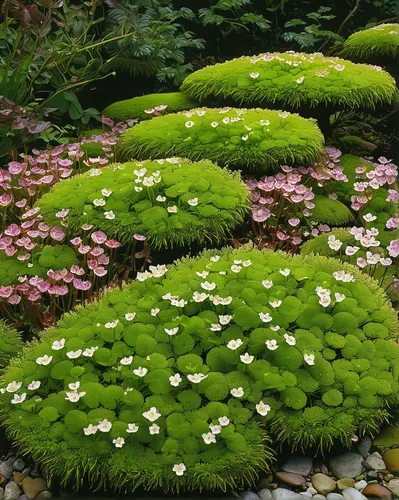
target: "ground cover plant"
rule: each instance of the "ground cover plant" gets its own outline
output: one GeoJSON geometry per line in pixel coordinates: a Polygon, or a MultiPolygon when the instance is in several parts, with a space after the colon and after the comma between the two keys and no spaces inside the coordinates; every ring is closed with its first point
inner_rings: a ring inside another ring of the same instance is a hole
{"type": "Polygon", "coordinates": [[[397,316],[379,286],[352,266],[321,257],[290,257],[281,252],[259,251],[244,247],[239,250],[209,251],[195,259],[184,259],[171,267],[153,266],[122,290],[109,291],[96,302],[65,316],[60,323],[44,332],[40,340],[25,349],[20,358],[13,361],[3,377],[2,419],[11,436],[40,461],[49,474],[80,482],[86,476],[92,486],[109,484],[112,488],[159,487],[174,489],[215,489],[253,480],[270,459],[270,452],[264,445],[270,432],[293,447],[315,445],[327,451],[337,438],[347,445],[355,433],[376,429],[389,415],[389,407],[397,398],[398,376],[395,370],[399,354],[395,340],[399,327],[397,316]]]}
{"type": "Polygon", "coordinates": [[[361,60],[366,61],[375,59],[377,57],[386,57],[392,59],[398,58],[399,54],[399,24],[391,23],[387,24],[381,24],[365,30],[355,32],[346,40],[343,46],[343,53],[345,57],[356,60],[361,60]]]}

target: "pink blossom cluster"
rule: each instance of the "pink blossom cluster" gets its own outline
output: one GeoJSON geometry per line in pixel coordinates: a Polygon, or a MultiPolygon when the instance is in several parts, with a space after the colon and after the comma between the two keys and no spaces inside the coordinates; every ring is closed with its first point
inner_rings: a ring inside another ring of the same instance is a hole
{"type": "Polygon", "coordinates": [[[340,158],[342,154],[340,150],[331,146],[327,146],[324,151],[324,157],[322,161],[314,163],[307,169],[303,167],[300,167],[302,173],[309,173],[311,178],[318,181],[318,186],[320,187],[324,186],[326,182],[332,180],[337,181],[348,182],[348,179],[343,172],[344,168],[340,163],[340,158]]]}

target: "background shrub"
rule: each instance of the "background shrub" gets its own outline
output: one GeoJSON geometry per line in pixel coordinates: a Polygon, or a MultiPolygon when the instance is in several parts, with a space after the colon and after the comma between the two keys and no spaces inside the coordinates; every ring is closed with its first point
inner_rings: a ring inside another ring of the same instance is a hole
{"type": "Polygon", "coordinates": [[[8,364],[10,360],[14,357],[22,350],[23,344],[22,338],[19,332],[13,328],[10,327],[4,320],[0,320],[0,368],[4,368],[8,364]]]}

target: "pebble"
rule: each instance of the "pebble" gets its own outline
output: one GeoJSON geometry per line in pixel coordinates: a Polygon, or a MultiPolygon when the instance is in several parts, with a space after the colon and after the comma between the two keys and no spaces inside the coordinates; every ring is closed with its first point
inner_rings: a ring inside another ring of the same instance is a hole
{"type": "Polygon", "coordinates": [[[305,492],[300,492],[300,495],[305,498],[312,498],[312,494],[307,491],[305,492]]]}
{"type": "Polygon", "coordinates": [[[258,495],[261,500],[272,500],[272,494],[270,490],[266,488],[265,488],[258,491],[258,495]]]}
{"type": "Polygon", "coordinates": [[[373,498],[377,498],[383,500],[391,500],[392,498],[392,494],[390,490],[383,486],[378,484],[371,484],[366,486],[362,492],[364,495],[373,498]]]}
{"type": "Polygon", "coordinates": [[[36,478],[34,479],[30,477],[25,477],[22,482],[22,487],[24,492],[28,498],[36,498],[39,493],[48,489],[46,481],[42,478],[36,478]]]}
{"type": "Polygon", "coordinates": [[[328,493],[333,492],[336,488],[336,484],[334,480],[328,476],[324,474],[320,473],[316,474],[312,477],[312,484],[313,486],[317,491],[323,495],[327,495],[328,493]]]}
{"type": "Polygon", "coordinates": [[[363,465],[366,469],[371,470],[385,470],[386,466],[382,457],[379,452],[375,452],[370,455],[367,458],[364,462],[363,465]]]}
{"type": "Polygon", "coordinates": [[[16,500],[19,498],[21,491],[18,485],[12,481],[10,481],[5,487],[4,500],[16,500]]]}
{"type": "Polygon", "coordinates": [[[360,454],[352,452],[348,452],[339,456],[333,457],[329,460],[329,464],[334,476],[338,479],[345,478],[353,478],[361,474],[363,469],[362,465],[363,463],[363,458],[360,454]]]}
{"type": "Polygon", "coordinates": [[[342,478],[337,481],[337,486],[339,490],[344,490],[342,489],[354,487],[355,481],[351,478],[342,478]]]}
{"type": "Polygon", "coordinates": [[[326,500],[344,500],[344,499],[343,495],[336,493],[332,492],[334,493],[329,493],[326,498],[328,499],[326,500]]]}
{"type": "Polygon", "coordinates": [[[52,497],[52,493],[49,491],[44,491],[37,495],[34,500],[44,500],[51,499],[52,497]]]}
{"type": "Polygon", "coordinates": [[[13,474],[13,479],[16,484],[20,484],[22,481],[24,477],[22,473],[20,472],[15,471],[13,474]]]}
{"type": "Polygon", "coordinates": [[[368,471],[366,475],[368,481],[373,480],[377,480],[378,478],[378,473],[375,471],[368,471]]]}
{"type": "Polygon", "coordinates": [[[345,488],[342,492],[342,494],[345,500],[367,500],[367,496],[366,498],[361,492],[354,488],[345,488]]]}
{"type": "Polygon", "coordinates": [[[323,464],[322,464],[321,468],[321,472],[326,475],[328,475],[329,471],[327,467],[323,464]]]}
{"type": "Polygon", "coordinates": [[[3,500],[4,498],[4,497],[5,491],[4,493],[4,488],[1,488],[0,486],[0,500],[3,500]]]}
{"type": "Polygon", "coordinates": [[[358,445],[358,452],[366,459],[369,454],[372,445],[372,441],[369,436],[364,436],[361,440],[358,445]]]}
{"type": "Polygon", "coordinates": [[[250,491],[246,491],[242,493],[241,494],[239,497],[241,500],[259,500],[260,497],[256,494],[250,491]]]}
{"type": "Polygon", "coordinates": [[[11,456],[6,459],[6,463],[12,467],[14,463],[17,459],[17,457],[15,456],[11,456]]]}
{"type": "Polygon", "coordinates": [[[6,478],[8,479],[11,477],[12,473],[12,467],[8,464],[5,462],[0,462],[0,474],[6,478]]]}
{"type": "Polygon", "coordinates": [[[311,487],[310,486],[307,490],[307,492],[309,492],[312,496],[317,494],[317,490],[315,488],[311,487]]]}
{"type": "Polygon", "coordinates": [[[258,485],[259,490],[265,489],[269,489],[270,487],[270,483],[268,479],[267,478],[263,478],[259,480],[258,485]]]}
{"type": "Polygon", "coordinates": [[[326,497],[324,495],[320,494],[317,494],[312,497],[315,500],[326,500],[326,497]]]}
{"type": "Polygon", "coordinates": [[[303,497],[299,494],[287,489],[283,488],[277,488],[272,492],[272,496],[273,500],[302,500],[303,497]]]}
{"type": "Polygon", "coordinates": [[[354,486],[357,490],[361,491],[363,489],[367,486],[367,481],[363,480],[359,480],[361,481],[356,482],[354,486]]]}
{"type": "Polygon", "coordinates": [[[291,486],[295,486],[297,487],[303,485],[306,481],[306,479],[302,476],[301,475],[287,472],[276,472],[275,476],[277,480],[281,481],[283,483],[291,486]]]}
{"type": "Polygon", "coordinates": [[[387,486],[390,491],[397,497],[399,498],[399,478],[395,478],[390,480],[387,486]]]}
{"type": "Polygon", "coordinates": [[[394,448],[396,449],[391,449],[384,454],[383,457],[386,467],[391,473],[399,473],[399,448],[394,448]]]}
{"type": "Polygon", "coordinates": [[[313,460],[311,457],[303,456],[299,455],[297,456],[292,456],[284,463],[282,467],[282,471],[292,473],[298,474],[304,476],[308,476],[312,470],[313,460]]]}
{"type": "Polygon", "coordinates": [[[395,477],[393,476],[395,475],[388,473],[390,474],[386,474],[384,477],[384,481],[388,482],[395,477]]]}
{"type": "Polygon", "coordinates": [[[22,472],[25,468],[25,464],[22,459],[16,459],[12,466],[14,471],[22,472]]]}

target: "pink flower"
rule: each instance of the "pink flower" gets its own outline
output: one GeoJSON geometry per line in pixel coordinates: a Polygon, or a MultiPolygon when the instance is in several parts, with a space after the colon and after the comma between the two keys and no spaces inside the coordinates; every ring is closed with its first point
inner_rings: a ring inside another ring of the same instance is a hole
{"type": "Polygon", "coordinates": [[[6,194],[1,195],[0,198],[0,206],[6,207],[7,206],[12,202],[13,198],[14,197],[10,194],[4,193],[6,194]]]}
{"type": "Polygon", "coordinates": [[[84,246],[86,245],[81,245],[80,247],[79,245],[78,252],[82,254],[83,254],[83,255],[88,253],[91,249],[92,248],[88,245],[84,246]]]}
{"type": "Polygon", "coordinates": [[[15,204],[18,208],[22,208],[26,206],[27,200],[26,198],[25,198],[21,200],[16,202],[15,204]]]}
{"type": "Polygon", "coordinates": [[[320,232],[330,232],[331,230],[331,228],[326,224],[319,224],[318,228],[320,232]]]}
{"type": "Polygon", "coordinates": [[[138,241],[145,241],[147,239],[146,236],[138,234],[136,234],[134,235],[134,239],[136,239],[138,241]]]}
{"type": "Polygon", "coordinates": [[[19,235],[21,233],[21,229],[20,228],[16,223],[9,225],[4,232],[6,235],[14,237],[19,235]]]}
{"type": "Polygon", "coordinates": [[[11,174],[16,175],[20,173],[27,167],[27,163],[20,163],[15,161],[8,163],[8,170],[11,174]]]}
{"type": "Polygon", "coordinates": [[[398,257],[399,253],[399,240],[392,240],[387,248],[389,255],[394,258],[398,257]]]}
{"type": "Polygon", "coordinates": [[[114,125],[114,121],[109,118],[108,118],[104,116],[102,116],[101,120],[103,124],[107,125],[111,127],[115,126],[114,125]]]}
{"type": "Polygon", "coordinates": [[[71,244],[75,246],[80,245],[82,243],[82,239],[80,237],[76,237],[71,240],[70,241],[71,244]]]}
{"type": "Polygon", "coordinates": [[[263,222],[269,218],[271,213],[269,209],[265,208],[259,208],[255,210],[252,215],[253,220],[257,222],[263,222]]]}
{"type": "Polygon", "coordinates": [[[68,209],[62,209],[62,210],[56,213],[56,217],[61,218],[65,218],[68,214],[70,210],[68,209]]]}
{"type": "Polygon", "coordinates": [[[58,165],[62,166],[63,167],[68,167],[72,165],[73,165],[73,161],[72,161],[69,159],[58,159],[58,165]]]}
{"type": "Polygon", "coordinates": [[[104,265],[108,265],[110,260],[108,256],[104,254],[103,254],[99,256],[97,260],[99,264],[104,265]]]}
{"type": "Polygon", "coordinates": [[[5,298],[6,298],[10,297],[13,291],[13,288],[10,286],[0,286],[0,297],[5,298]]]}
{"type": "Polygon", "coordinates": [[[34,292],[33,291],[30,295],[29,293],[28,299],[29,301],[34,302],[40,299],[41,297],[41,293],[38,291],[34,292]]]}
{"type": "Polygon", "coordinates": [[[386,228],[391,229],[397,229],[399,224],[399,218],[393,217],[386,222],[386,228]]]}
{"type": "Polygon", "coordinates": [[[91,288],[91,284],[90,281],[83,281],[80,279],[75,278],[73,281],[73,286],[78,290],[86,291],[90,289],[91,288]]]}
{"type": "Polygon", "coordinates": [[[92,240],[96,243],[98,244],[102,244],[106,242],[107,238],[107,237],[104,232],[100,231],[95,231],[91,236],[92,240]]]}
{"type": "Polygon", "coordinates": [[[288,219],[288,223],[292,226],[294,227],[298,225],[299,223],[300,225],[300,219],[296,217],[294,218],[288,219]]]}
{"type": "Polygon", "coordinates": [[[80,276],[84,274],[84,269],[79,267],[78,265],[72,265],[70,270],[73,274],[80,275],[80,276]]]}
{"type": "Polygon", "coordinates": [[[297,246],[298,244],[299,246],[302,242],[302,239],[298,237],[293,237],[292,239],[292,243],[297,246]]]}
{"type": "Polygon", "coordinates": [[[100,267],[95,268],[93,272],[94,272],[94,274],[100,277],[105,276],[107,274],[107,270],[103,267],[99,266],[100,267]]]}
{"type": "Polygon", "coordinates": [[[105,245],[109,248],[114,249],[112,248],[117,248],[121,246],[121,245],[122,244],[115,240],[109,240],[105,242],[105,245]]]}
{"type": "Polygon", "coordinates": [[[19,303],[21,300],[21,296],[15,294],[11,296],[7,299],[8,304],[9,303],[15,305],[19,304],[19,303]]]}
{"type": "Polygon", "coordinates": [[[357,265],[361,268],[363,268],[367,266],[367,261],[363,258],[357,258],[357,265]]]}
{"type": "Polygon", "coordinates": [[[80,227],[84,230],[87,231],[92,229],[93,227],[93,225],[88,224],[84,224],[80,227]]]}
{"type": "Polygon", "coordinates": [[[9,246],[11,247],[8,247],[4,250],[6,255],[10,257],[14,255],[17,251],[17,249],[13,246],[9,246]]]}
{"type": "Polygon", "coordinates": [[[103,254],[104,253],[104,249],[101,247],[97,247],[99,246],[95,247],[90,251],[90,253],[91,255],[97,257],[103,254]]]}
{"type": "Polygon", "coordinates": [[[277,238],[281,241],[285,241],[290,239],[290,236],[284,233],[285,232],[277,231],[276,236],[277,234],[277,238]]]}
{"type": "Polygon", "coordinates": [[[50,232],[50,236],[56,241],[61,241],[64,239],[65,235],[65,233],[59,228],[55,226],[51,228],[50,232]]]}

